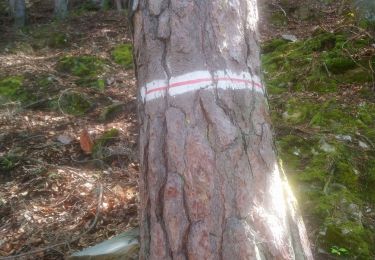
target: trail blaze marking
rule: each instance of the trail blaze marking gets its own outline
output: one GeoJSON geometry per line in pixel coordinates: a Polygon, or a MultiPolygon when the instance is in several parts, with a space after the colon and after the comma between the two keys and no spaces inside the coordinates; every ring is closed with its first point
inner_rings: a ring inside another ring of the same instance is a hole
{"type": "Polygon", "coordinates": [[[259,93],[264,94],[264,90],[259,77],[253,76],[249,73],[245,72],[239,74],[228,71],[218,71],[214,72],[214,76],[212,78],[210,72],[206,71],[197,71],[170,78],[169,85],[167,80],[156,80],[148,83],[143,87],[141,89],[141,96],[143,101],[149,101],[157,98],[164,97],[167,93],[173,97],[185,93],[201,89],[213,89],[216,87],[219,89],[248,89],[259,93]]]}

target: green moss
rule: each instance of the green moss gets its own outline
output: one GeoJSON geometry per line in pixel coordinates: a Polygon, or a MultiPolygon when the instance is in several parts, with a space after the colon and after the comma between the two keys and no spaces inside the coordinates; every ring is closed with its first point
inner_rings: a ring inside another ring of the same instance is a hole
{"type": "Polygon", "coordinates": [[[55,32],[51,34],[50,35],[47,39],[47,45],[52,48],[64,48],[69,46],[69,39],[66,34],[59,32],[55,32]]]}
{"type": "Polygon", "coordinates": [[[336,45],[337,41],[337,38],[335,34],[331,33],[321,33],[307,40],[303,43],[303,47],[304,51],[312,52],[317,51],[325,51],[333,49],[336,45]]]}
{"type": "Polygon", "coordinates": [[[94,86],[100,90],[104,90],[106,85],[105,82],[105,80],[103,79],[98,79],[96,82],[96,86],[94,86]]]}
{"type": "Polygon", "coordinates": [[[122,111],[123,111],[123,103],[115,103],[111,105],[104,108],[99,117],[100,121],[105,121],[109,120],[113,118],[119,113],[122,111]]]}
{"type": "Polygon", "coordinates": [[[358,25],[362,28],[369,31],[375,32],[375,21],[371,21],[366,19],[361,19],[358,21],[358,25]]]}
{"type": "Polygon", "coordinates": [[[264,43],[262,59],[266,84],[270,93],[277,96],[271,103],[271,115],[278,134],[277,143],[280,156],[293,183],[305,215],[310,223],[318,229],[321,228],[317,245],[329,253],[331,248],[344,248],[348,250],[348,257],[358,257],[358,259],[373,259],[375,250],[373,245],[375,231],[367,218],[360,218],[365,206],[375,202],[375,156],[370,144],[375,142],[375,106],[373,102],[375,95],[371,89],[363,86],[359,93],[361,101],[346,103],[336,97],[342,93],[332,93],[354,84],[358,85],[373,81],[369,61],[375,66],[375,59],[361,55],[370,45],[371,41],[366,37],[354,39],[349,35],[342,33],[334,34],[321,32],[308,39],[293,43],[284,43],[277,39],[264,43]],[[365,148],[359,145],[359,141],[365,142],[369,147],[365,148]],[[292,93],[301,91],[304,93],[292,93]],[[370,232],[366,231],[370,226],[370,232]]]}
{"type": "Polygon", "coordinates": [[[273,52],[279,48],[280,48],[285,45],[288,44],[288,41],[285,40],[280,38],[276,38],[266,42],[262,45],[262,52],[265,54],[272,52],[273,52]]]}
{"type": "Polygon", "coordinates": [[[333,78],[328,77],[326,73],[320,70],[316,69],[311,72],[311,74],[306,77],[301,83],[302,86],[301,89],[304,90],[321,93],[331,93],[337,91],[337,84],[333,78]]]}
{"type": "Polygon", "coordinates": [[[352,165],[346,161],[340,161],[336,163],[335,168],[334,174],[336,175],[336,179],[337,181],[353,191],[358,190],[359,186],[359,176],[356,174],[352,165]]]}
{"type": "Polygon", "coordinates": [[[330,72],[337,74],[341,74],[348,70],[352,69],[356,67],[356,64],[354,60],[346,55],[345,56],[340,49],[340,51],[333,51],[325,53],[322,54],[322,56],[324,64],[330,72]]]}
{"type": "Polygon", "coordinates": [[[292,99],[288,101],[287,106],[287,111],[283,115],[284,120],[291,123],[296,124],[306,121],[306,118],[309,118],[312,111],[313,104],[306,102],[297,103],[295,99],[292,99]]]}
{"type": "Polygon", "coordinates": [[[83,56],[66,56],[59,60],[58,65],[58,69],[63,72],[69,73],[75,76],[83,77],[84,76],[96,76],[103,69],[104,63],[101,59],[93,56],[85,55],[83,56]]]}
{"type": "Polygon", "coordinates": [[[34,48],[32,44],[28,42],[17,42],[10,44],[9,52],[15,54],[19,53],[32,54],[34,53],[34,48]]]}
{"type": "Polygon", "coordinates": [[[37,77],[36,82],[36,86],[40,89],[44,90],[49,88],[50,87],[54,84],[54,80],[53,76],[44,74],[44,75],[37,77]]]}
{"type": "Polygon", "coordinates": [[[338,75],[335,78],[338,82],[343,83],[347,83],[345,84],[352,83],[362,83],[371,82],[373,79],[370,71],[367,69],[363,67],[357,67],[357,68],[346,71],[344,72],[346,73],[338,75]]]}
{"type": "Polygon", "coordinates": [[[18,163],[20,158],[17,156],[11,154],[7,154],[3,156],[0,156],[0,170],[4,173],[8,173],[17,166],[17,162],[18,163]]]}
{"type": "Polygon", "coordinates": [[[59,60],[57,67],[59,71],[71,74],[80,78],[76,80],[77,84],[82,86],[95,87],[100,89],[104,89],[104,80],[99,77],[104,71],[104,67],[105,63],[104,60],[94,56],[85,55],[83,56],[66,56],[59,60]]]}
{"type": "Polygon", "coordinates": [[[95,141],[93,151],[93,157],[99,159],[106,159],[104,158],[105,156],[104,147],[110,142],[117,138],[119,134],[119,131],[116,129],[114,128],[104,132],[102,136],[95,141]]]}
{"type": "Polygon", "coordinates": [[[84,114],[90,109],[92,105],[88,98],[86,97],[82,94],[74,92],[69,92],[62,95],[59,100],[59,104],[58,104],[61,110],[65,113],[77,116],[80,116],[84,114]]]}
{"type": "MultiPolygon", "coordinates": [[[[289,91],[306,91],[322,93],[329,93],[337,91],[339,84],[372,82],[371,70],[369,67],[369,59],[365,57],[361,59],[354,58],[356,53],[360,53],[363,48],[368,48],[371,42],[369,38],[364,37],[356,40],[351,40],[350,37],[344,34],[337,34],[321,32],[306,40],[302,40],[294,43],[287,43],[283,40],[278,38],[268,41],[263,44],[263,53],[262,58],[263,68],[265,75],[265,82],[270,94],[277,94],[289,91]]],[[[375,67],[375,58],[372,66],[375,67]]]]}
{"type": "Polygon", "coordinates": [[[132,47],[132,45],[130,44],[122,44],[115,47],[115,48],[112,52],[112,56],[115,62],[121,65],[126,69],[134,68],[133,67],[132,47]]]}
{"type": "Polygon", "coordinates": [[[41,49],[46,47],[62,49],[70,46],[70,40],[69,36],[65,33],[61,31],[61,24],[57,23],[45,24],[47,25],[29,27],[25,28],[24,33],[28,35],[27,44],[29,42],[34,49],[41,49]]]}
{"type": "Polygon", "coordinates": [[[0,95],[13,99],[17,97],[17,95],[21,88],[23,84],[23,77],[21,76],[9,76],[11,77],[7,77],[0,80],[0,95]]]}
{"type": "Polygon", "coordinates": [[[374,242],[372,234],[368,231],[360,224],[356,222],[348,221],[341,223],[337,221],[331,221],[334,223],[327,224],[326,230],[326,235],[322,237],[320,241],[327,251],[333,246],[337,246],[345,248],[348,250],[348,255],[360,259],[372,259],[373,255],[372,251],[374,248],[374,242]]]}
{"type": "Polygon", "coordinates": [[[24,78],[21,76],[11,76],[0,79],[0,98],[0,102],[17,101],[18,101],[24,104],[35,100],[35,96],[32,92],[32,90],[28,90],[24,85],[24,78]]]}
{"type": "MultiPolygon", "coordinates": [[[[75,7],[73,12],[74,12],[73,14],[78,16],[81,15],[86,12],[98,11],[100,8],[99,4],[95,4],[93,1],[87,0],[83,0],[85,1],[81,1],[78,6],[75,7]]],[[[106,2],[108,2],[107,0],[106,2]]]]}
{"type": "Polygon", "coordinates": [[[365,125],[369,125],[374,124],[375,116],[375,105],[371,103],[362,103],[357,106],[357,118],[362,121],[365,125]]]}

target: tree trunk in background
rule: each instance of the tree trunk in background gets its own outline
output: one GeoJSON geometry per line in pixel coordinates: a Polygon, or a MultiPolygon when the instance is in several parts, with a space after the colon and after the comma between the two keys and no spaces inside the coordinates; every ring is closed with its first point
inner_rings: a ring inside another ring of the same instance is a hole
{"type": "Polygon", "coordinates": [[[58,19],[62,19],[66,18],[66,17],[68,13],[68,0],[54,0],[54,9],[55,17],[58,19]]]}
{"type": "Polygon", "coordinates": [[[103,10],[107,10],[109,7],[109,0],[101,0],[100,5],[101,9],[103,10]]]}
{"type": "Polygon", "coordinates": [[[17,28],[21,27],[25,25],[26,17],[26,13],[25,0],[9,0],[9,4],[10,10],[12,17],[14,17],[14,23],[17,28]]]}
{"type": "Polygon", "coordinates": [[[360,21],[361,26],[363,26],[367,28],[375,37],[375,0],[354,0],[354,5],[357,11],[360,21]]]}
{"type": "Polygon", "coordinates": [[[140,259],[312,259],[311,253],[303,222],[289,193],[284,188],[285,183],[279,171],[273,145],[268,108],[260,75],[259,45],[257,27],[258,14],[255,0],[209,0],[203,1],[183,0],[141,0],[133,17],[136,72],[139,87],[140,143],[140,160],[142,168],[140,179],[140,210],[141,242],[140,259]]]}
{"type": "Polygon", "coordinates": [[[373,0],[354,0],[354,4],[356,8],[357,8],[363,19],[366,19],[370,21],[371,22],[375,22],[375,1],[373,0]]]}
{"type": "Polygon", "coordinates": [[[123,9],[122,4],[122,0],[115,0],[116,9],[119,11],[121,11],[123,9]]]}

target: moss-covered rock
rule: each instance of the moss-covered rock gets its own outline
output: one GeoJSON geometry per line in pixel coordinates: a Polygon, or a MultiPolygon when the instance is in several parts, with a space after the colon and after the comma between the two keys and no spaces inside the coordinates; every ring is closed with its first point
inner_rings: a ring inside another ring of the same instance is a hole
{"type": "Polygon", "coordinates": [[[112,52],[112,56],[115,62],[121,65],[126,69],[134,68],[133,67],[133,62],[132,49],[132,45],[130,44],[122,44],[115,47],[115,48],[112,52]]]}

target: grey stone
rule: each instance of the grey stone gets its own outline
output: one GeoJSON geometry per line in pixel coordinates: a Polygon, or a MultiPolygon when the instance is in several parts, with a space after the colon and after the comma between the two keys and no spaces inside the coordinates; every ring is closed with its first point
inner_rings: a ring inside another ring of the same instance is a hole
{"type": "Polygon", "coordinates": [[[134,259],[138,259],[139,243],[138,239],[139,233],[139,228],[134,228],[115,237],[111,239],[98,244],[92,247],[87,248],[81,251],[77,252],[73,254],[66,259],[70,260],[122,260],[127,259],[129,260],[134,259]]]}
{"type": "Polygon", "coordinates": [[[298,41],[297,37],[295,35],[285,34],[281,36],[283,37],[282,38],[288,41],[294,42],[298,41]]]}

